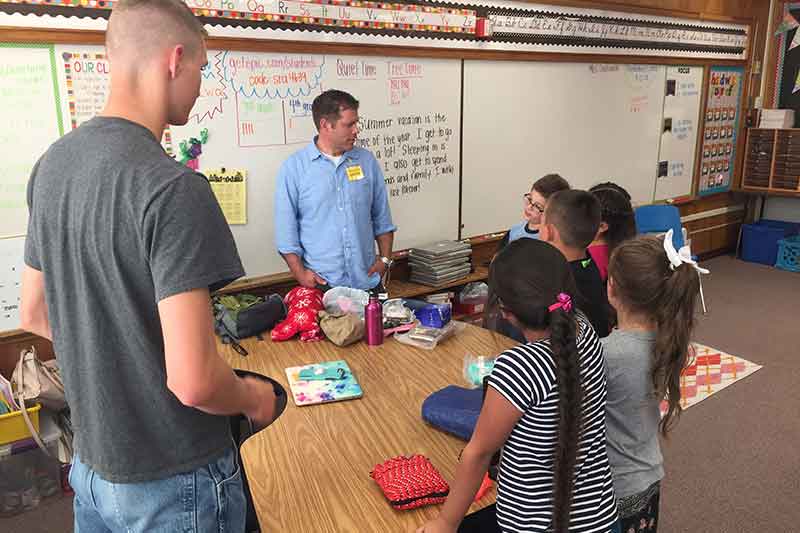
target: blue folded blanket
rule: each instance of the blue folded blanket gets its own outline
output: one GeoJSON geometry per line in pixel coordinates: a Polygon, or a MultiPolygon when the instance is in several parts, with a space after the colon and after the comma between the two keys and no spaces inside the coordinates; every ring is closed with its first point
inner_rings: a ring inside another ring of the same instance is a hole
{"type": "Polygon", "coordinates": [[[474,429],[483,403],[483,392],[482,388],[469,389],[452,385],[433,393],[425,399],[422,405],[421,412],[423,420],[435,427],[469,442],[474,429]]]}

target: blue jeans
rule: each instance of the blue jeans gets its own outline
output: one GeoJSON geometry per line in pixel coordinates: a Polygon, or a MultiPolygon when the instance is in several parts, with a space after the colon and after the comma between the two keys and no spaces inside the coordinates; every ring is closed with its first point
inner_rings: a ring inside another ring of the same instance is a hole
{"type": "Polygon", "coordinates": [[[74,491],[74,533],[193,533],[222,532],[241,533],[245,532],[246,504],[240,469],[235,451],[232,447],[228,452],[209,464],[192,471],[161,480],[137,483],[112,483],[104,480],[75,456],[69,475],[69,482],[74,491]]]}

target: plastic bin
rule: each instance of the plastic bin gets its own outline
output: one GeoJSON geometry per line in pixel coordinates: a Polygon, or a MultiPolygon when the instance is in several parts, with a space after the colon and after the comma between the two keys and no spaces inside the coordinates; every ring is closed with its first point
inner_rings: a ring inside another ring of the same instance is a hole
{"type": "Polygon", "coordinates": [[[742,246],[740,256],[742,260],[775,266],[778,253],[778,240],[797,235],[800,228],[800,224],[773,220],[763,219],[754,224],[743,224],[742,229],[742,246]]]}
{"type": "MultiPolygon", "coordinates": [[[[16,411],[6,414],[0,416],[0,445],[3,445],[31,437],[30,432],[21,412],[22,411],[16,411]]],[[[39,412],[41,407],[38,403],[27,409],[32,425],[39,431],[39,412]]]]}
{"type": "Polygon", "coordinates": [[[40,436],[53,457],[49,457],[39,449],[33,439],[26,439],[0,446],[0,517],[8,517],[37,507],[41,499],[61,494],[61,463],[56,459],[61,432],[49,413],[42,413],[40,436]]]}
{"type": "Polygon", "coordinates": [[[779,246],[775,266],[781,269],[796,272],[800,272],[800,236],[795,236],[779,240],[779,246]]]}

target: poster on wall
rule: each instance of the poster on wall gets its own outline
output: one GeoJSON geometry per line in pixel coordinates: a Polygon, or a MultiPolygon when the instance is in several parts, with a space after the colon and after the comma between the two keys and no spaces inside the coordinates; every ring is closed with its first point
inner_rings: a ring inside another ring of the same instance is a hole
{"type": "Polygon", "coordinates": [[[730,190],[735,168],[736,144],[741,115],[740,105],[744,75],[744,67],[734,67],[712,66],[709,72],[707,99],[705,113],[698,194],[702,196],[723,192],[730,190]]]}
{"type": "MultiPolygon", "coordinates": [[[[110,90],[110,67],[104,50],[88,46],[70,47],[64,47],[57,50],[59,54],[58,62],[61,66],[60,74],[63,78],[65,89],[65,103],[67,107],[65,114],[65,122],[72,131],[83,123],[101,113],[105,106],[110,90]]],[[[167,154],[173,155],[173,149],[170,129],[168,125],[163,132],[162,144],[167,154]]]]}
{"type": "Polygon", "coordinates": [[[60,123],[59,93],[54,83],[53,45],[4,43],[0,42],[0,101],[2,105],[2,127],[0,131],[0,144],[3,148],[0,160],[0,237],[9,237],[25,235],[27,231],[28,211],[26,197],[26,190],[29,177],[36,161],[61,134],[60,123]]]}
{"type": "Polygon", "coordinates": [[[696,155],[698,136],[700,132],[698,125],[701,121],[700,115],[704,70],[701,66],[685,66],[670,66],[666,68],[666,81],[661,138],[660,142],[658,171],[655,186],[654,200],[658,201],[691,196],[693,181],[696,165],[696,155]]]}

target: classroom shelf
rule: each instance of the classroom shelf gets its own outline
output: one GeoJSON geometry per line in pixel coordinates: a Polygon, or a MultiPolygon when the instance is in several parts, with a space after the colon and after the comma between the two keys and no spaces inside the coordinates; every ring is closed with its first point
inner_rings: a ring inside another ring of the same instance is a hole
{"type": "Polygon", "coordinates": [[[800,196],[800,129],[770,129],[750,128],[748,134],[742,183],[742,190],[770,194],[793,195],[800,196]]]}
{"type": "Polygon", "coordinates": [[[425,295],[450,288],[457,287],[475,281],[484,281],[488,279],[488,267],[482,266],[477,266],[474,271],[467,276],[463,278],[435,287],[414,283],[407,281],[390,281],[388,288],[389,296],[393,298],[397,297],[408,298],[425,295]]]}

